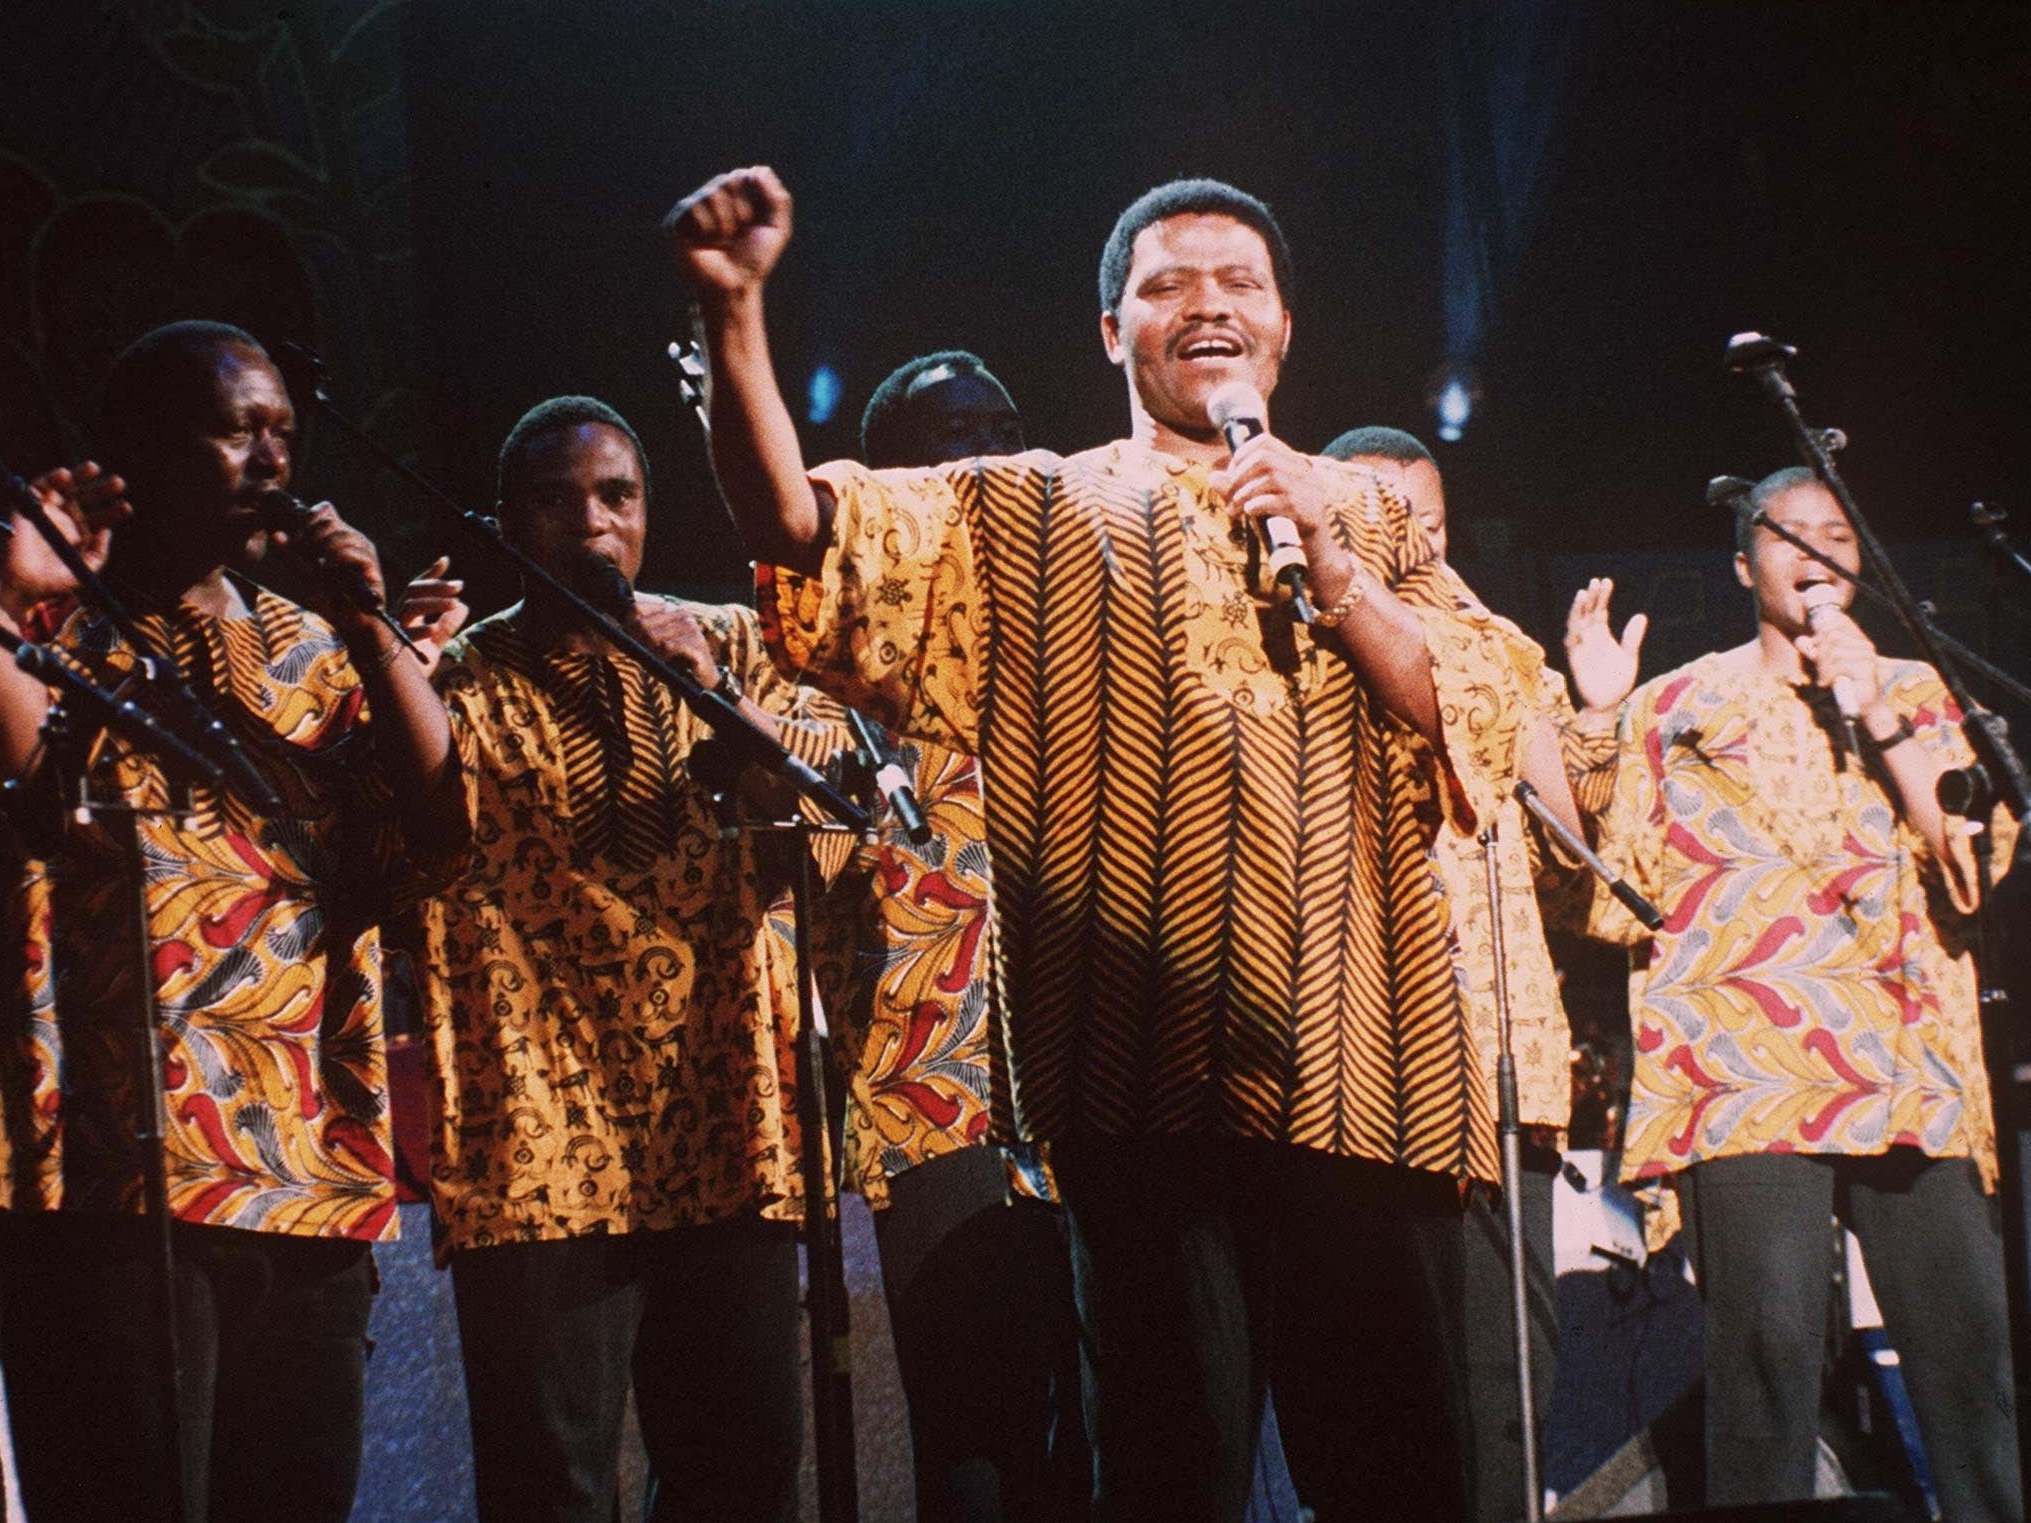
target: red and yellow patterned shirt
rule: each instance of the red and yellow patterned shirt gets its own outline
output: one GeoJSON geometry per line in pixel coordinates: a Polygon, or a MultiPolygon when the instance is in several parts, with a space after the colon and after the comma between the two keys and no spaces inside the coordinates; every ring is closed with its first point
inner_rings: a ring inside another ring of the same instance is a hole
{"type": "MultiPolygon", "coordinates": [[[[1838,767],[1828,730],[1796,689],[1733,652],[1703,657],[1638,689],[1625,706],[1613,802],[1602,821],[1601,852],[1667,919],[1653,937],[1604,892],[1595,895],[1592,930],[1633,946],[1630,993],[1635,1059],[1622,1176],[1653,1181],[1707,1159],[1762,1152],[1868,1155],[1904,1144],[1936,1157],[1971,1156],[1993,1183],[1996,1157],[1966,921],[1974,905],[1972,864],[1964,836],[1954,835],[1951,862],[1938,861],[1896,808],[1877,768],[1838,767]]],[[[1919,662],[1882,662],[1885,698],[1917,727],[1917,743],[1955,766],[1969,759],[1952,704],[1934,672],[1919,662]]],[[[2015,830],[2000,812],[1994,825],[1998,863],[2007,862],[2015,830]]]]}
{"type": "MultiPolygon", "coordinates": [[[[91,788],[137,810],[151,966],[167,1073],[165,1160],[171,1210],[180,1221],[310,1236],[382,1239],[396,1235],[381,1003],[379,926],[401,868],[357,674],[328,624],[266,590],[251,589],[249,616],[217,619],[187,606],[137,622],[156,655],[170,655],[201,698],[223,717],[286,805],[277,818],[257,816],[235,795],[196,789],[187,813],[167,814],[173,796],[161,764],[112,734],[92,742],[91,788]]],[[[121,824],[65,820],[49,838],[32,822],[40,858],[16,856],[7,936],[16,957],[0,1066],[0,1199],[13,1210],[138,1210],[143,1176],[132,1135],[146,1095],[137,1081],[138,888],[121,824]]],[[[132,668],[134,654],[100,617],[77,612],[56,638],[105,680],[132,668]]]]}

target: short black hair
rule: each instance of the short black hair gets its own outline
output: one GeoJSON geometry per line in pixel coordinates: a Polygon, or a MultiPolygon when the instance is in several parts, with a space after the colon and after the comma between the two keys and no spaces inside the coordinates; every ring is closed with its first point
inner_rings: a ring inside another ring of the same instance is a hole
{"type": "Polygon", "coordinates": [[[859,429],[864,463],[875,469],[918,463],[907,457],[910,453],[907,424],[909,389],[919,376],[942,365],[949,367],[956,373],[979,374],[994,380],[984,361],[967,350],[942,350],[912,358],[896,368],[876,387],[864,409],[859,429]]]}
{"type": "Polygon", "coordinates": [[[1213,214],[1231,217],[1259,233],[1269,249],[1277,292],[1285,308],[1291,307],[1294,295],[1294,270],[1289,247],[1278,222],[1268,206],[1259,199],[1225,182],[1208,178],[1193,178],[1170,181],[1146,192],[1121,213],[1104,245],[1099,266],[1099,295],[1103,312],[1118,313],[1132,260],[1133,246],[1141,231],[1157,222],[1182,215],[1213,214]]]}
{"type": "Polygon", "coordinates": [[[1423,462],[1436,465],[1436,460],[1428,447],[1414,435],[1406,431],[1386,426],[1367,426],[1348,430],[1337,437],[1321,452],[1326,456],[1343,462],[1360,456],[1379,458],[1407,465],[1423,462]]]}
{"type": "Polygon", "coordinates": [[[650,473],[645,449],[635,430],[614,407],[589,395],[569,394],[552,397],[531,407],[511,428],[500,449],[497,467],[497,502],[507,505],[514,476],[522,468],[538,436],[587,424],[603,424],[623,434],[632,445],[642,477],[645,502],[650,492],[650,473]]]}
{"type": "Polygon", "coordinates": [[[139,337],[114,359],[102,387],[99,414],[102,441],[116,470],[124,459],[190,417],[208,398],[219,353],[228,350],[244,350],[271,364],[264,347],[245,329],[219,321],[181,320],[160,326],[139,337]]]}
{"type": "Polygon", "coordinates": [[[1810,468],[1801,465],[1783,468],[1768,475],[1757,482],[1745,496],[1737,500],[1736,521],[1736,548],[1745,558],[1749,555],[1755,528],[1756,515],[1767,511],[1778,498],[1800,487],[1817,483],[1818,478],[1810,468]]]}

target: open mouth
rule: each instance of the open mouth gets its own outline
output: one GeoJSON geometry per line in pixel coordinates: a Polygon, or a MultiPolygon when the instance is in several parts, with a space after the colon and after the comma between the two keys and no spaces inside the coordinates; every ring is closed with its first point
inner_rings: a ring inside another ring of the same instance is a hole
{"type": "Polygon", "coordinates": [[[1222,333],[1195,335],[1179,345],[1176,351],[1177,357],[1187,362],[1228,360],[1241,358],[1245,352],[1243,343],[1233,335],[1222,333]]]}

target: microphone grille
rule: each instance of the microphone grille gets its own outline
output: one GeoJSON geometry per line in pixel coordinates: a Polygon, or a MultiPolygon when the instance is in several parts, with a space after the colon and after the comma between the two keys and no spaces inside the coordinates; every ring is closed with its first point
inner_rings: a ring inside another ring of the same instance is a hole
{"type": "Polygon", "coordinates": [[[1249,419],[1261,423],[1266,417],[1266,403],[1260,392],[1248,381],[1236,380],[1222,383],[1208,396],[1206,405],[1208,419],[1217,428],[1223,428],[1234,419],[1249,419]]]}
{"type": "Polygon", "coordinates": [[[582,563],[576,580],[580,594],[600,611],[616,619],[623,619],[633,610],[636,592],[628,578],[615,563],[600,555],[588,555],[582,563]]]}

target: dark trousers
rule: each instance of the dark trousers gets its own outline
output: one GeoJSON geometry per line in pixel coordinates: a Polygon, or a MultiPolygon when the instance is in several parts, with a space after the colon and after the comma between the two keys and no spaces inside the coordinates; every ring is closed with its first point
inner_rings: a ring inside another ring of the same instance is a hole
{"type": "MultiPolygon", "coordinates": [[[[1482,1523],[1498,1523],[1524,1515],[1524,1470],[1506,1210],[1499,1192],[1475,1185],[1462,1212],[1424,1217],[1413,1226],[1417,1250],[1436,1288],[1440,1306],[1453,1420],[1460,1445],[1466,1517],[1482,1523]]],[[[1555,1382],[1558,1332],[1553,1228],[1553,1190],[1559,1155],[1525,1146],[1521,1195],[1534,1406],[1541,1439],[1555,1382]]]]}
{"type": "Polygon", "coordinates": [[[1249,1494],[1265,1384],[1274,1381],[1278,1419],[1296,1491],[1321,1523],[1353,1518],[1458,1516],[1458,1470],[1446,1402],[1436,1288],[1417,1257],[1408,1224],[1458,1213],[1458,1190],[1448,1179],[1278,1145],[1201,1137],[1074,1139],[1054,1144],[1053,1161],[1070,1218],[1098,1523],[1240,1523],[1249,1494]]]}
{"type": "Polygon", "coordinates": [[[612,1523],[616,1496],[618,1447],[626,1392],[632,1375],[646,1451],[658,1484],[654,1523],[701,1519],[717,1523],[795,1523],[802,1428],[795,1226],[742,1218],[704,1226],[467,1249],[454,1253],[451,1264],[471,1417],[479,1517],[485,1522],[612,1523]]]}
{"type": "Polygon", "coordinates": [[[2003,1523],[2021,1519],[1998,1211],[1968,1160],[1933,1160],[1902,1147],[1880,1157],[1746,1156],[1699,1163],[1686,1172],[1683,1191],[1705,1314],[1707,1486],[1709,1506],[1811,1497],[1829,1304],[1830,1220],[1837,1213],[1856,1235],[1916,1412],[1945,1519],[2003,1523]]]}
{"type": "Polygon", "coordinates": [[[918,1165],[891,1180],[891,1204],[875,1216],[877,1242],[911,1428],[918,1523],[1057,1523],[1086,1516],[1090,1463],[1078,1402],[1079,1359],[1069,1251],[1059,1212],[1036,1201],[1008,1201],[1005,1170],[998,1149],[976,1146],[918,1165]]]}
{"type": "MultiPolygon", "coordinates": [[[[360,1460],[367,1323],[374,1289],[368,1244],[176,1224],[173,1239],[181,1378],[179,1405],[189,1489],[185,1515],[196,1523],[343,1522],[351,1511],[360,1460]]],[[[170,1475],[158,1387],[158,1274],[154,1235],[142,1219],[83,1213],[0,1217],[0,1347],[25,1509],[36,1523],[168,1517],[170,1475]]]]}

